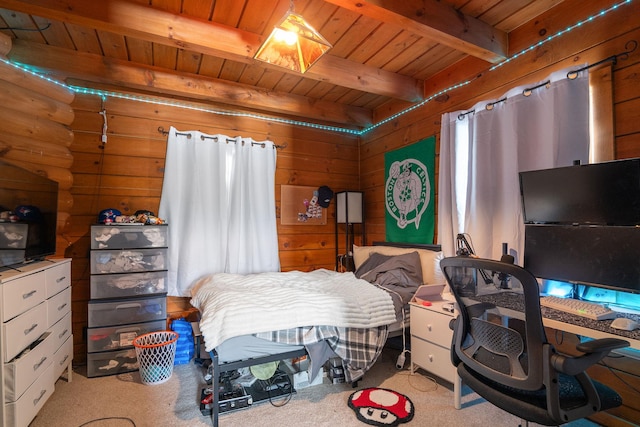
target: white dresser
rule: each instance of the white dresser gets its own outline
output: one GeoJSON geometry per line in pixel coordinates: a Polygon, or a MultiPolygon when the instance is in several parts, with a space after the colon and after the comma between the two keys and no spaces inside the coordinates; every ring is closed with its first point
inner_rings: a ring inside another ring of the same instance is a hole
{"type": "Polygon", "coordinates": [[[436,301],[429,306],[425,306],[417,302],[410,302],[411,336],[411,371],[412,375],[419,367],[453,384],[456,408],[460,407],[458,390],[461,386],[455,366],[451,363],[451,348],[453,332],[448,325],[457,316],[457,312],[453,313],[444,309],[444,305],[450,305],[451,301],[436,301]]]}
{"type": "Polygon", "coordinates": [[[71,316],[71,259],[39,261],[10,268],[0,268],[1,303],[0,308],[0,315],[2,322],[0,355],[3,368],[0,373],[3,386],[1,390],[3,402],[1,415],[2,427],[27,427],[54,390],[56,380],[66,371],[69,382],[72,378],[73,342],[71,316]]]}

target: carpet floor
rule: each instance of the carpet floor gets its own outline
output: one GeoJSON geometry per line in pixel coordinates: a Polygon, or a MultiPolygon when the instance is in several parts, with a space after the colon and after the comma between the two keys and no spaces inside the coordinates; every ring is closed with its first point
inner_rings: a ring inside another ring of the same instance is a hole
{"type": "MultiPolygon", "coordinates": [[[[54,393],[29,427],[187,427],[212,426],[210,418],[201,414],[199,407],[200,391],[205,385],[203,368],[192,363],[175,366],[171,378],[163,384],[143,385],[138,372],[88,379],[82,368],[75,369],[71,382],[59,378],[54,393]]],[[[398,353],[392,349],[385,349],[377,363],[358,384],[358,388],[377,387],[391,389],[408,396],[415,405],[415,416],[407,426],[518,426],[519,420],[481,399],[468,388],[463,388],[462,410],[453,408],[453,392],[448,386],[438,383],[423,370],[410,374],[408,360],[404,370],[399,370],[394,366],[398,353]]],[[[350,384],[332,384],[325,378],[323,383],[298,390],[285,405],[283,399],[257,404],[242,410],[221,414],[219,427],[255,427],[285,425],[291,427],[352,427],[364,427],[347,404],[348,397],[355,391],[350,384]]],[[[567,424],[572,427],[589,427],[598,425],[585,420],[567,424]]]]}

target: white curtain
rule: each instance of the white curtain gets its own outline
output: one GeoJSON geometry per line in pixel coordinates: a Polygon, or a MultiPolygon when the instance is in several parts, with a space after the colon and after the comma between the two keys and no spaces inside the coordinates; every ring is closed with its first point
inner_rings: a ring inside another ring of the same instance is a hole
{"type": "Polygon", "coordinates": [[[515,256],[517,264],[521,265],[524,246],[524,228],[519,186],[518,172],[571,165],[575,161],[588,163],[589,143],[589,98],[588,75],[584,71],[574,81],[566,78],[568,70],[561,70],[540,83],[513,89],[499,99],[477,103],[470,111],[460,111],[443,114],[440,147],[438,223],[438,240],[447,256],[455,255],[456,234],[465,232],[471,239],[477,256],[500,260],[503,243],[508,244],[510,254],[515,256]],[[525,88],[541,86],[525,94],[525,88]]]}
{"type": "Polygon", "coordinates": [[[275,204],[275,185],[276,149],[272,141],[256,142],[249,138],[231,138],[225,135],[207,135],[197,131],[181,132],[172,127],[168,136],[165,170],[159,214],[169,225],[169,279],[168,294],[172,296],[190,296],[189,289],[194,281],[206,274],[220,272],[247,274],[256,272],[279,271],[280,267],[278,252],[275,204]]]}

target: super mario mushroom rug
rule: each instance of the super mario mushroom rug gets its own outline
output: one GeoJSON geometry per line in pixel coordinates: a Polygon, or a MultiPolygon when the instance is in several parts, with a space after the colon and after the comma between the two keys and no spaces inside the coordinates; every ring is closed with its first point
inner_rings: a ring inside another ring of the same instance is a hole
{"type": "Polygon", "coordinates": [[[358,419],[363,422],[370,425],[383,427],[388,426],[396,426],[402,423],[410,422],[414,415],[414,406],[411,400],[406,396],[392,390],[374,387],[359,390],[351,394],[348,400],[348,406],[354,410],[358,419]]]}

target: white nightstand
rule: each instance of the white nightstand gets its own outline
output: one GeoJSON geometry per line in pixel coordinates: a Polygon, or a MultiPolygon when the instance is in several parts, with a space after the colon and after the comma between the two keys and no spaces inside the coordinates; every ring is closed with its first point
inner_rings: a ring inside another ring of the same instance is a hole
{"type": "Polygon", "coordinates": [[[454,405],[456,409],[460,409],[460,392],[461,382],[452,363],[450,354],[453,331],[449,327],[449,322],[457,316],[457,311],[453,313],[443,309],[444,304],[453,304],[449,301],[438,301],[429,306],[425,306],[417,302],[410,302],[411,336],[411,371],[412,375],[419,367],[453,384],[454,388],[454,405]]]}

